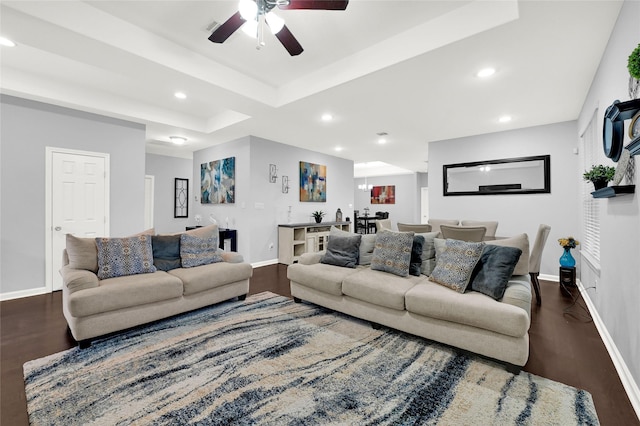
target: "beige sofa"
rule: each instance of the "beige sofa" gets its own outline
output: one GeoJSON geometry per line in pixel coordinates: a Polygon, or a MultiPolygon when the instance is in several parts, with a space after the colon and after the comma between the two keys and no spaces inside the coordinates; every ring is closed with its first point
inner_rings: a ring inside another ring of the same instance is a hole
{"type": "MultiPolygon", "coordinates": [[[[298,264],[289,265],[287,273],[295,302],[303,300],[372,322],[374,326],[383,325],[472,352],[505,363],[508,370],[516,374],[528,359],[531,294],[529,277],[525,274],[511,276],[502,300],[497,300],[475,291],[460,293],[431,281],[426,275],[402,277],[361,265],[353,269],[320,263],[323,253],[309,253],[302,255],[298,264]]],[[[528,240],[524,233],[518,244],[524,248],[521,258],[523,262],[528,258],[528,240]]],[[[521,264],[520,272],[528,266],[521,264]]]]}
{"type": "MultiPolygon", "coordinates": [[[[237,253],[217,251],[224,261],[199,266],[108,278],[99,280],[97,273],[97,248],[94,239],[67,236],[67,247],[63,254],[63,266],[60,272],[63,279],[63,312],[73,336],[83,348],[89,346],[92,338],[108,334],[227,300],[237,297],[244,299],[249,291],[249,280],[252,275],[252,265],[243,262],[242,256],[237,253]]],[[[218,234],[216,225],[186,232],[199,237],[218,234]]]]}

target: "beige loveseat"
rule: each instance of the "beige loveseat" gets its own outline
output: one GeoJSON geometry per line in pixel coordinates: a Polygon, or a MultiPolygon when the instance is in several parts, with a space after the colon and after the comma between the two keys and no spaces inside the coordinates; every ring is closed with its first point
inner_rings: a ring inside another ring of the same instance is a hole
{"type": "MultiPolygon", "coordinates": [[[[63,266],[60,272],[63,278],[63,312],[73,336],[83,348],[89,345],[93,338],[172,316],[237,297],[244,299],[249,291],[249,280],[252,275],[252,265],[243,262],[242,256],[237,253],[216,251],[223,261],[186,268],[180,267],[166,271],[160,270],[149,273],[140,273],[103,279],[98,279],[98,249],[94,238],[77,238],[67,234],[67,247],[63,254],[63,266]]],[[[218,237],[218,226],[212,225],[183,233],[200,238],[218,237]]]]}
{"type": "MultiPolygon", "coordinates": [[[[434,282],[426,275],[401,277],[387,272],[372,270],[369,266],[359,265],[354,269],[321,263],[324,252],[303,254],[297,264],[289,265],[287,273],[295,302],[304,300],[369,321],[375,326],[380,324],[452,346],[503,362],[509,371],[517,373],[528,359],[531,296],[530,281],[526,271],[528,267],[528,239],[526,233],[518,237],[496,244],[522,248],[520,262],[515,271],[519,274],[511,276],[501,299],[497,300],[476,291],[458,292],[434,282]]],[[[433,259],[423,259],[423,264],[433,262],[433,259]]],[[[442,240],[435,239],[435,243],[440,244],[442,240]]]]}

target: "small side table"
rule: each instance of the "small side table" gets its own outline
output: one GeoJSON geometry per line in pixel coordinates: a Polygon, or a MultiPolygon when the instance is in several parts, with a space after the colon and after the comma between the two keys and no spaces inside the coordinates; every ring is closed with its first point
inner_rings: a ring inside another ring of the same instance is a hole
{"type": "Polygon", "coordinates": [[[560,284],[566,287],[576,287],[576,267],[562,267],[562,265],[559,269],[559,276],[560,284]]]}

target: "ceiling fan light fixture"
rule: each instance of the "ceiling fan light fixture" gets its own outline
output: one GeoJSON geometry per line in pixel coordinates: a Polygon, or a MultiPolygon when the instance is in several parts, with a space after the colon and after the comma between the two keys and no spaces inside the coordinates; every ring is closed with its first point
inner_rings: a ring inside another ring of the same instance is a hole
{"type": "Polygon", "coordinates": [[[285,24],[285,23],[284,19],[278,16],[272,12],[270,12],[266,14],[266,21],[271,31],[274,35],[281,31],[285,24]]]}
{"type": "Polygon", "coordinates": [[[248,21],[254,20],[255,21],[257,17],[258,9],[257,3],[252,0],[240,0],[239,3],[238,9],[242,18],[248,21]]]}
{"type": "Polygon", "coordinates": [[[258,22],[254,20],[248,20],[243,24],[241,28],[244,33],[250,37],[257,39],[258,37],[258,22]]]}

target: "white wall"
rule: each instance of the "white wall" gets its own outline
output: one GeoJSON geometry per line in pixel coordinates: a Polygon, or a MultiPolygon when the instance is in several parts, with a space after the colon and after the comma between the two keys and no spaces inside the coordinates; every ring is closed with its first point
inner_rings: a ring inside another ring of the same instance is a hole
{"type": "Polygon", "coordinates": [[[193,208],[196,203],[194,197],[199,194],[199,179],[194,186],[193,171],[193,160],[189,159],[146,153],[146,175],[154,175],[154,227],[157,233],[167,234],[184,231],[186,226],[192,224],[193,213],[193,208]],[[188,201],[189,218],[174,218],[174,188],[175,178],[182,178],[189,179],[189,199],[188,201]]]}
{"type": "MultiPolygon", "coordinates": [[[[354,210],[359,210],[362,215],[364,212],[364,208],[369,207],[371,216],[377,211],[384,211],[389,212],[389,218],[392,222],[393,229],[397,229],[397,223],[420,223],[420,194],[421,174],[414,173],[410,174],[385,176],[367,177],[367,184],[371,184],[375,186],[382,186],[395,185],[396,204],[371,204],[371,200],[370,191],[363,191],[358,189],[358,185],[365,183],[365,179],[361,178],[355,179],[354,186],[354,210]]],[[[353,211],[349,211],[348,215],[353,219],[353,211]]]]}
{"type": "Polygon", "coordinates": [[[247,137],[195,152],[193,162],[195,191],[199,195],[200,163],[236,156],[236,204],[218,205],[195,203],[191,218],[196,214],[201,214],[206,221],[212,212],[222,227],[226,226],[226,219],[229,218],[229,227],[238,230],[238,250],[250,263],[271,262],[276,261],[278,252],[277,229],[278,224],[287,223],[289,205],[292,212],[292,222],[312,222],[311,213],[316,210],[324,210],[327,214],[324,221],[334,221],[337,208],[347,211],[353,202],[353,161],[299,148],[252,136],[247,137]],[[327,201],[323,203],[299,202],[299,161],[327,165],[327,201]],[[269,164],[275,164],[278,168],[278,178],[276,183],[269,183],[269,164]],[[289,177],[289,192],[285,194],[281,191],[283,174],[289,177]]]}
{"type": "Polygon", "coordinates": [[[2,95],[0,101],[2,124],[0,131],[0,182],[1,186],[0,227],[0,290],[4,298],[9,293],[45,288],[45,146],[110,153],[110,231],[113,236],[131,235],[142,230],[144,225],[144,193],[145,131],[142,125],[14,97],[2,95]]]}
{"type": "MultiPolygon", "coordinates": [[[[610,335],[636,382],[640,383],[640,266],[639,258],[640,248],[640,199],[636,188],[636,194],[608,199],[600,199],[601,232],[600,271],[584,259],[581,280],[585,287],[597,287],[588,293],[610,335]]],[[[595,109],[597,108],[598,129],[602,129],[604,111],[616,99],[623,101],[628,100],[627,85],[628,81],[627,58],[640,41],[640,1],[625,1],[578,121],[580,130],[586,127],[595,109]]],[[[639,166],[640,157],[635,156],[636,168],[635,185],[638,185],[639,166]]],[[[600,152],[600,164],[615,165],[600,152]]],[[[629,124],[628,120],[625,124],[625,135],[629,124]]]]}
{"type": "Polygon", "coordinates": [[[541,269],[542,274],[558,275],[558,259],[562,253],[556,239],[570,235],[580,238],[580,229],[578,221],[580,206],[577,174],[578,158],[572,151],[577,145],[577,122],[566,122],[557,124],[429,143],[429,208],[431,217],[465,220],[497,220],[499,224],[496,235],[505,236],[527,233],[532,247],[540,223],[551,225],[551,231],[544,250],[541,269]],[[549,154],[551,158],[551,194],[527,194],[460,196],[443,196],[443,186],[442,165],[447,164],[549,154]]]}

